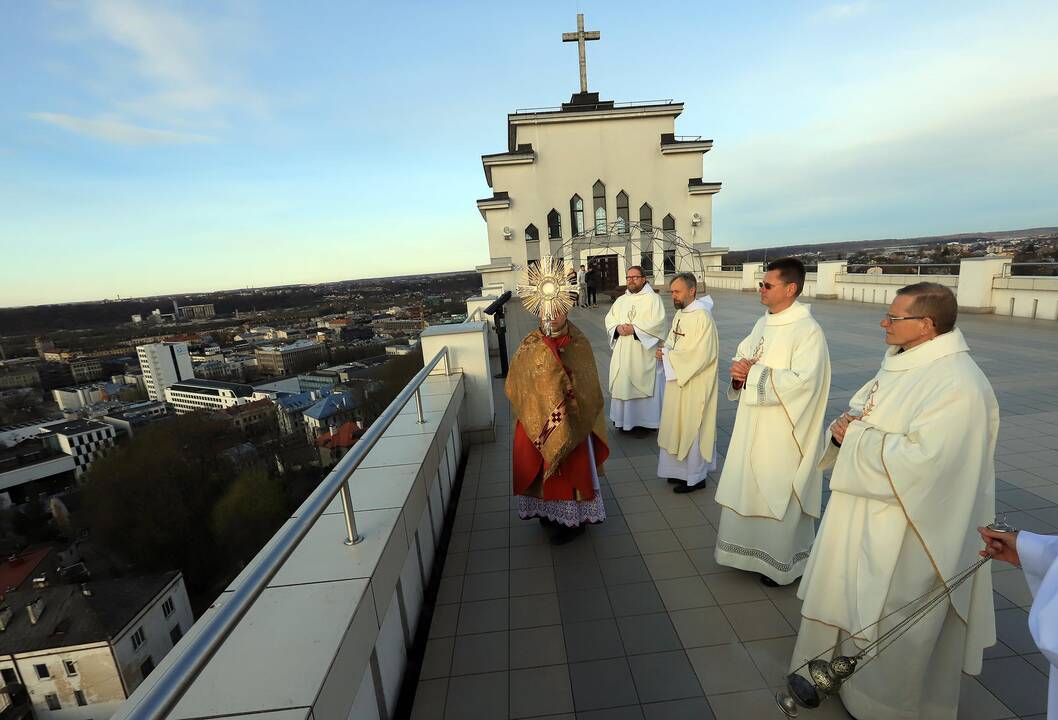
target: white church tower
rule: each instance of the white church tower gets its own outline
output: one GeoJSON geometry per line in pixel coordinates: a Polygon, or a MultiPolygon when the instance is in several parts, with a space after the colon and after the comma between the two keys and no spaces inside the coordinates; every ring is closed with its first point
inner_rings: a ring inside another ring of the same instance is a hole
{"type": "Polygon", "coordinates": [[[712,140],[675,136],[675,120],[683,111],[683,103],[671,101],[619,103],[599,99],[598,92],[588,92],[584,42],[601,39],[598,31],[584,31],[583,15],[578,14],[578,32],[563,33],[563,41],[579,43],[580,91],[559,108],[520,110],[508,115],[508,151],[482,156],[483,170],[493,196],[476,201],[487,226],[490,263],[476,268],[482,275],[482,293],[488,295],[514,289],[522,267],[546,254],[566,257],[567,262],[590,265],[599,272],[601,291],[623,285],[627,265],[642,265],[656,287],[663,287],[673,272],[718,266],[727,249],[712,246],[712,199],[722,184],[702,181],[703,155],[712,148],[712,140]]]}

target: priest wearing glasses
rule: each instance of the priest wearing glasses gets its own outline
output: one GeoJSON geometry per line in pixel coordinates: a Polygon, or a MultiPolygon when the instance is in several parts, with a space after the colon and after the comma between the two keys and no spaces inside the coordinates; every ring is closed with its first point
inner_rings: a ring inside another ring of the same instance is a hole
{"type": "MultiPolygon", "coordinates": [[[[879,372],[852,397],[848,410],[831,424],[821,467],[833,467],[830,499],[797,595],[803,599],[802,620],[792,660],[793,668],[816,656],[853,655],[913,613],[919,597],[974,564],[981,547],[977,529],[995,520],[994,454],[999,424],[999,409],[989,382],[973,359],[957,323],[956,296],[944,285],[925,282],[901,288],[881,322],[887,347],[879,372]]],[[[981,673],[983,649],[996,643],[991,575],[986,567],[957,588],[841,687],[840,694],[847,710],[859,720],[902,718],[921,720],[956,720],[961,673],[981,673]]]]}

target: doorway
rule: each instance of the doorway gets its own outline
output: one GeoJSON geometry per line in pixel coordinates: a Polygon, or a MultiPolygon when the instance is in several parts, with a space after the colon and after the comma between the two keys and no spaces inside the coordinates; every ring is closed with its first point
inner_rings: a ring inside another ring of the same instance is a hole
{"type": "Polygon", "coordinates": [[[623,278],[618,278],[618,258],[616,254],[609,254],[605,255],[596,255],[588,257],[588,268],[596,271],[598,276],[597,283],[597,287],[599,291],[603,292],[615,289],[621,285],[623,278]]]}

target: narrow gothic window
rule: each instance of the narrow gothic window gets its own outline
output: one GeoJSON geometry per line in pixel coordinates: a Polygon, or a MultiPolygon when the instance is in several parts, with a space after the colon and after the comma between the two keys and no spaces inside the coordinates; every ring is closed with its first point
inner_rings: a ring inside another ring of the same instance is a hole
{"type": "Polygon", "coordinates": [[[539,235],[535,224],[529,224],[525,229],[525,242],[539,242],[539,235]]]}
{"type": "Polygon", "coordinates": [[[552,209],[547,216],[548,230],[548,236],[550,240],[561,240],[561,220],[560,215],[557,210],[552,209]]]}
{"type": "Polygon", "coordinates": [[[628,195],[622,189],[616,197],[617,223],[617,232],[621,234],[627,233],[629,225],[629,203],[628,195]]]}
{"type": "Polygon", "coordinates": [[[607,228],[605,186],[600,179],[593,185],[593,202],[595,229],[595,234],[607,234],[607,228]]]}
{"type": "Polygon", "coordinates": [[[583,201],[579,195],[575,194],[570,201],[570,211],[572,219],[572,232],[574,236],[583,234],[585,226],[584,221],[584,206],[583,201]]]}
{"type": "Polygon", "coordinates": [[[663,231],[675,231],[675,219],[671,214],[667,214],[663,220],[662,227],[663,231]]]}
{"type": "Polygon", "coordinates": [[[640,208],[639,219],[641,233],[651,233],[653,229],[652,222],[652,207],[648,204],[644,203],[640,208]]]}

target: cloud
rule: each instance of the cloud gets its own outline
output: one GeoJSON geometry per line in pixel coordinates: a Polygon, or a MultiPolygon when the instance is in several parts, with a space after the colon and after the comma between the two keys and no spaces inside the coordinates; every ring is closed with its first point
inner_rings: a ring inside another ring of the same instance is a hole
{"type": "Polygon", "coordinates": [[[212,142],[214,138],[204,135],[144,127],[128,123],[112,117],[83,118],[61,113],[39,112],[29,114],[32,118],[83,136],[118,144],[133,146],[177,145],[212,142]]]}

